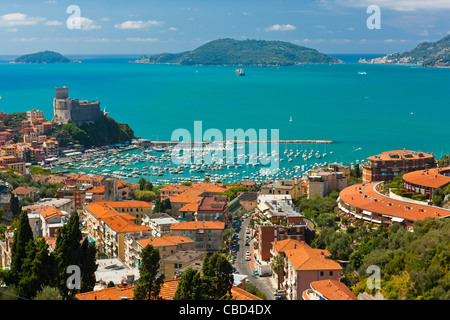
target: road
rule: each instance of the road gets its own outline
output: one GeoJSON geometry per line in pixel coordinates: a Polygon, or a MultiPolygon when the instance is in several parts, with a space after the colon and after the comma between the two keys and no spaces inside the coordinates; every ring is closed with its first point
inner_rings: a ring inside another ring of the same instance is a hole
{"type": "Polygon", "coordinates": [[[250,218],[247,218],[242,220],[240,231],[238,234],[238,249],[234,266],[240,274],[248,276],[247,280],[254,285],[261,291],[266,295],[268,300],[274,300],[273,293],[276,289],[272,285],[270,277],[261,277],[253,275],[253,271],[250,264],[254,265],[253,261],[245,261],[246,250],[251,252],[251,259],[253,259],[252,241],[249,246],[245,246],[245,238],[246,234],[245,231],[249,224],[250,218]]]}

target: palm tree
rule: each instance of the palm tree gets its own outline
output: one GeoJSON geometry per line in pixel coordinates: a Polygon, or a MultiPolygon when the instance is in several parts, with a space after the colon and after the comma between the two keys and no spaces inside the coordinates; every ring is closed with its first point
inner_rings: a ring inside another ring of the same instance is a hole
{"type": "Polygon", "coordinates": [[[284,270],[284,264],[285,266],[284,258],[279,255],[276,255],[271,262],[270,265],[272,269],[277,275],[278,281],[277,279],[278,291],[280,288],[280,276],[281,274],[284,270]]]}

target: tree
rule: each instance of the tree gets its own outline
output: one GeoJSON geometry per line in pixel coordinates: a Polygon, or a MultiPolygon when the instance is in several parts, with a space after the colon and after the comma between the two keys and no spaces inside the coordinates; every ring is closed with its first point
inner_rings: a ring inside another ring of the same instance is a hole
{"type": "Polygon", "coordinates": [[[21,208],[19,200],[17,196],[13,194],[11,194],[10,199],[10,209],[12,213],[13,218],[18,217],[21,212],[21,208]]]}
{"type": "Polygon", "coordinates": [[[63,298],[61,294],[57,288],[47,286],[42,289],[42,290],[38,292],[33,300],[62,300],[63,298]]]}
{"type": "Polygon", "coordinates": [[[178,284],[177,289],[174,296],[174,300],[208,300],[209,298],[205,285],[206,285],[201,276],[199,272],[191,267],[188,267],[180,278],[178,284]]]}
{"type": "Polygon", "coordinates": [[[285,263],[283,257],[279,256],[281,255],[276,255],[273,259],[270,265],[273,271],[277,274],[278,278],[277,285],[278,291],[280,288],[280,278],[282,271],[283,273],[285,263]]]}
{"type": "Polygon", "coordinates": [[[226,295],[231,295],[231,290],[233,283],[232,267],[230,263],[226,257],[220,253],[216,252],[211,257],[205,256],[202,268],[203,277],[206,282],[210,292],[209,295],[213,300],[220,299],[226,295]]]}
{"type": "Polygon", "coordinates": [[[42,290],[45,286],[52,285],[55,277],[55,261],[53,256],[49,251],[49,247],[44,238],[40,238],[42,239],[29,241],[26,247],[26,257],[23,262],[21,277],[19,281],[18,290],[19,295],[28,299],[34,298],[38,291],[42,290]]]}
{"type": "Polygon", "coordinates": [[[67,274],[67,268],[72,265],[79,266],[81,265],[81,243],[82,237],[79,225],[79,217],[76,211],[70,217],[66,225],[59,229],[56,240],[54,254],[56,259],[58,276],[57,274],[57,286],[64,295],[75,294],[77,289],[69,290],[66,284],[67,274]]]}
{"type": "Polygon", "coordinates": [[[134,291],[134,300],[154,300],[158,298],[162,284],[164,279],[164,275],[158,276],[160,265],[159,266],[160,257],[159,250],[151,245],[149,243],[142,251],[140,255],[141,261],[139,268],[140,276],[136,284],[134,291]]]}
{"type": "Polygon", "coordinates": [[[96,263],[96,254],[97,250],[95,245],[91,244],[86,237],[81,246],[81,285],[80,292],[88,292],[93,290],[96,282],[95,273],[98,267],[96,263]]]}
{"type": "Polygon", "coordinates": [[[25,211],[20,214],[19,218],[18,225],[14,233],[13,242],[11,248],[11,262],[10,271],[6,282],[9,284],[13,284],[18,287],[22,272],[22,266],[26,257],[26,248],[29,242],[33,240],[33,234],[29,222],[27,213],[25,211]]]}

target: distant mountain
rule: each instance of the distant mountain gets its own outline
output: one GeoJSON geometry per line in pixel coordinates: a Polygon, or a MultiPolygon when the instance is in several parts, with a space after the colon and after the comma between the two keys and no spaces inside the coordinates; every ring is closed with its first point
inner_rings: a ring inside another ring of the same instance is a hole
{"type": "Polygon", "coordinates": [[[50,51],[44,51],[42,52],[34,53],[21,56],[14,60],[13,64],[14,63],[20,64],[21,63],[25,64],[34,63],[32,64],[41,63],[64,63],[79,62],[77,61],[73,61],[56,52],[50,51]]]}
{"type": "Polygon", "coordinates": [[[298,64],[330,64],[343,63],[338,59],[321,53],[314,49],[299,46],[288,42],[281,41],[247,40],[219,39],[207,43],[194,50],[175,54],[166,53],[153,55],[144,55],[133,63],[166,64],[195,65],[250,65],[273,66],[286,66],[298,64]]]}
{"type": "Polygon", "coordinates": [[[408,52],[401,53],[393,53],[386,56],[368,60],[364,59],[360,59],[359,62],[363,63],[388,64],[417,64],[429,67],[450,67],[450,35],[449,35],[438,41],[434,42],[424,42],[420,44],[414,49],[408,52]]]}

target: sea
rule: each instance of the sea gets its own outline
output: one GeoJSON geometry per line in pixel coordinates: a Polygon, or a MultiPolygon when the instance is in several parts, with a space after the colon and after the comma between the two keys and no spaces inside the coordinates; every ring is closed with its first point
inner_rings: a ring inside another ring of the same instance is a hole
{"type": "MultiPolygon", "coordinates": [[[[218,66],[202,66],[156,65],[128,63],[137,59],[141,55],[81,55],[68,57],[83,62],[70,64],[9,64],[15,56],[0,56],[0,110],[8,113],[39,109],[44,111],[47,119],[53,118],[52,100],[55,95],[55,87],[68,86],[70,98],[98,101],[116,121],[128,123],[137,135],[145,139],[169,141],[176,132],[188,132],[194,137],[195,123],[201,123],[202,132],[212,129],[226,136],[226,130],[266,130],[269,140],[272,130],[277,130],[280,140],[332,140],[333,144],[279,144],[280,154],[287,150],[312,150],[326,156],[320,159],[314,158],[307,160],[310,165],[319,162],[353,164],[364,161],[367,157],[389,150],[413,150],[433,153],[438,158],[450,153],[450,68],[428,68],[412,65],[374,65],[358,63],[359,58],[374,58],[385,54],[330,54],[346,62],[338,65],[303,65],[283,67],[244,66],[246,76],[235,76],[236,65],[218,66]]],[[[292,162],[283,162],[282,166],[297,167],[307,163],[302,157],[294,157],[292,162]]],[[[174,180],[170,173],[163,176],[148,176],[150,180],[174,180]]],[[[189,177],[191,173],[185,170],[183,177],[189,177]]]]}

